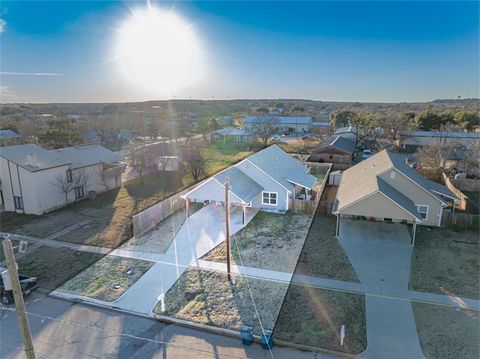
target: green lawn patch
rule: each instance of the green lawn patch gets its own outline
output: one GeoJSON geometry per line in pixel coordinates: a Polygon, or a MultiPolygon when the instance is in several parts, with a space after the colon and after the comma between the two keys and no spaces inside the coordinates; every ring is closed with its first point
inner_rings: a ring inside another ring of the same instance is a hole
{"type": "Polygon", "coordinates": [[[226,273],[192,269],[188,269],[165,295],[165,312],[161,312],[161,303],[159,302],[154,309],[154,313],[173,317],[198,323],[234,330],[239,330],[241,324],[246,323],[254,325],[254,332],[259,335],[261,331],[260,321],[265,328],[273,328],[282,304],[288,284],[236,276],[236,284],[231,284],[227,279],[226,273]]]}
{"type": "MultiPolygon", "coordinates": [[[[291,213],[281,214],[271,213],[260,211],[256,215],[248,224],[247,226],[232,236],[231,245],[231,250],[233,262],[241,265],[240,256],[245,266],[289,272],[293,272],[294,270],[309,228],[311,216],[291,213]]],[[[201,259],[217,262],[226,262],[226,243],[224,241],[206,255],[201,259]]]]}
{"type": "Polygon", "coordinates": [[[418,227],[412,258],[409,289],[413,290],[480,299],[480,294],[478,278],[480,277],[479,248],[480,243],[478,233],[474,231],[457,231],[447,228],[430,228],[418,227]]]}
{"type": "Polygon", "coordinates": [[[51,290],[55,289],[90,266],[97,261],[102,258],[103,255],[76,251],[65,248],[61,248],[46,246],[41,246],[18,261],[19,273],[25,275],[37,277],[40,287],[51,290]]]}
{"type": "Polygon", "coordinates": [[[70,280],[59,288],[60,291],[71,293],[105,301],[113,301],[117,299],[124,293],[149,269],[155,264],[153,262],[131,258],[126,258],[109,255],[103,258],[70,280]]]}
{"type": "Polygon", "coordinates": [[[367,345],[366,332],[365,295],[335,291],[293,284],[289,287],[274,330],[274,335],[279,339],[294,343],[343,352],[356,354],[365,350],[367,345]],[[341,325],[345,325],[345,334],[344,345],[340,346],[340,335],[341,325]]]}
{"type": "Polygon", "coordinates": [[[352,265],[338,240],[335,238],[336,222],[335,217],[322,214],[317,211],[309,231],[303,248],[300,255],[295,273],[299,274],[353,282],[359,282],[358,278],[352,265]]]}
{"type": "Polygon", "coordinates": [[[206,170],[206,175],[211,175],[247,157],[253,153],[250,144],[230,141],[224,142],[220,141],[206,147],[203,151],[204,158],[207,159],[206,170]]]}
{"type": "Polygon", "coordinates": [[[422,349],[424,354],[427,359],[437,359],[450,358],[475,359],[480,357],[479,345],[480,339],[480,314],[478,311],[466,310],[459,311],[455,308],[451,307],[412,302],[412,306],[422,349]]]}

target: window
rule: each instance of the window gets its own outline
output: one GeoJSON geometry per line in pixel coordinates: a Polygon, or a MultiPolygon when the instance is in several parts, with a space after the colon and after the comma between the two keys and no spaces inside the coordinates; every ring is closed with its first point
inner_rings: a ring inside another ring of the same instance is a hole
{"type": "Polygon", "coordinates": [[[243,139],[244,142],[249,142],[249,137],[248,136],[244,136],[243,139]]]}
{"type": "Polygon", "coordinates": [[[262,204],[267,205],[277,205],[277,198],[278,194],[275,192],[262,192],[262,204]]]}
{"type": "Polygon", "coordinates": [[[85,194],[84,192],[84,188],[83,186],[79,186],[74,188],[75,195],[75,199],[79,199],[84,198],[85,194]]]}
{"type": "Polygon", "coordinates": [[[24,209],[23,202],[23,198],[18,196],[14,196],[14,201],[15,209],[18,210],[22,210],[24,209]]]}
{"type": "Polygon", "coordinates": [[[235,136],[235,142],[241,142],[241,136],[235,136]]]}
{"type": "Polygon", "coordinates": [[[392,171],[390,173],[390,179],[395,179],[395,173],[396,172],[392,171]]]}
{"type": "Polygon", "coordinates": [[[339,155],[338,158],[339,161],[342,162],[344,161],[344,155],[339,155]]]}
{"type": "Polygon", "coordinates": [[[417,205],[417,209],[420,214],[420,216],[422,219],[426,219],[428,215],[428,205],[417,205]]]}
{"type": "Polygon", "coordinates": [[[71,183],[73,181],[72,172],[69,168],[66,172],[66,175],[67,183],[71,183]]]}

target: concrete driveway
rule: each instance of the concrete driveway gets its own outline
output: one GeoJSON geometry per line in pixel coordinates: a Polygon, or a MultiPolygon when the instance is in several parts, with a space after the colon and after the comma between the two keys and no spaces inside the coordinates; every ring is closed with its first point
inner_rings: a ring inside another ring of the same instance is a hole
{"type": "Polygon", "coordinates": [[[406,300],[393,299],[392,297],[407,298],[411,259],[413,248],[410,244],[410,235],[406,225],[387,223],[374,223],[366,221],[342,220],[340,224],[340,234],[339,239],[351,262],[366,292],[367,349],[358,357],[367,358],[424,358],[421,347],[410,301],[406,300]]]}

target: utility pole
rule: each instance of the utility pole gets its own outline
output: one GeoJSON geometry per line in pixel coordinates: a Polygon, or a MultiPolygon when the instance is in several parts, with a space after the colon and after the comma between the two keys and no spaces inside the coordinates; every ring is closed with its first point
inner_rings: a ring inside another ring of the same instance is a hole
{"type": "Polygon", "coordinates": [[[229,223],[230,219],[229,218],[229,197],[230,181],[229,177],[225,182],[225,193],[226,225],[226,240],[227,268],[227,278],[231,283],[230,257],[230,242],[229,223]]]}
{"type": "Polygon", "coordinates": [[[16,309],[18,315],[21,332],[24,344],[24,349],[27,359],[35,359],[35,354],[28,319],[26,314],[25,305],[19,279],[18,273],[11,241],[9,239],[5,239],[2,243],[6,262],[13,293],[16,309]]]}

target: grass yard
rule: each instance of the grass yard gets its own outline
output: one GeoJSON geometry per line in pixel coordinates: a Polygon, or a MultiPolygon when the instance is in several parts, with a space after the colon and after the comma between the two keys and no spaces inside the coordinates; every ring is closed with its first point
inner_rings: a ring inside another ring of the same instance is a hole
{"type": "Polygon", "coordinates": [[[457,311],[454,307],[441,306],[412,302],[413,310],[420,341],[424,355],[428,359],[458,358],[467,359],[476,359],[480,357],[480,351],[479,347],[480,337],[480,313],[477,311],[465,310],[457,311]]]}
{"type": "Polygon", "coordinates": [[[366,320],[364,295],[335,291],[298,285],[290,285],[288,290],[274,330],[275,337],[289,342],[343,352],[356,354],[365,350],[367,344],[366,335],[366,320]],[[345,334],[344,345],[340,347],[340,333],[341,325],[345,325],[345,334]]]}
{"type": "Polygon", "coordinates": [[[412,258],[409,289],[413,290],[480,299],[480,292],[478,279],[480,275],[479,250],[480,241],[477,231],[458,231],[448,228],[430,228],[418,227],[412,258]]]}
{"type": "Polygon", "coordinates": [[[210,145],[203,150],[203,155],[206,160],[207,158],[206,171],[207,177],[247,157],[253,153],[251,149],[252,144],[244,143],[240,143],[231,141],[227,141],[224,143],[221,141],[210,145]]]}
{"type": "Polygon", "coordinates": [[[131,258],[126,258],[109,255],[103,258],[67,282],[58,289],[61,291],[81,295],[100,300],[107,301],[113,301],[117,299],[124,293],[149,269],[153,266],[154,262],[147,261],[131,258]]]}
{"type": "Polygon", "coordinates": [[[18,261],[19,273],[25,275],[37,277],[40,287],[51,290],[55,289],[87,268],[97,261],[102,258],[102,255],[90,253],[74,251],[66,248],[61,248],[46,246],[41,246],[18,261]]]}
{"type": "MultiPolygon", "coordinates": [[[[167,217],[151,230],[137,238],[132,238],[121,247],[124,249],[154,253],[164,253],[167,251],[176,235],[185,221],[186,218],[185,209],[180,209],[167,217]]],[[[199,203],[191,203],[189,207],[190,216],[201,209],[203,205],[199,203]]]]}
{"type": "Polygon", "coordinates": [[[307,236],[304,246],[300,255],[295,273],[298,274],[355,282],[359,281],[352,265],[338,240],[335,237],[336,221],[335,217],[321,214],[317,211],[307,236]]]}
{"type": "MultiPolygon", "coordinates": [[[[247,226],[232,236],[231,244],[232,262],[241,265],[240,256],[245,266],[288,272],[293,272],[294,270],[309,228],[311,216],[291,213],[278,214],[259,211],[256,215],[248,224],[247,226]]],[[[216,247],[202,258],[204,260],[219,262],[226,262],[226,243],[224,241],[216,247]]]]}
{"type": "Polygon", "coordinates": [[[288,285],[287,283],[281,283],[264,280],[248,278],[248,283],[244,277],[236,276],[237,281],[235,285],[230,284],[225,273],[192,269],[188,269],[165,295],[165,312],[161,311],[160,301],[154,309],[154,313],[173,317],[198,323],[234,330],[239,330],[241,324],[246,323],[254,325],[254,333],[261,334],[260,323],[255,312],[254,301],[260,319],[264,328],[272,328],[278,316],[288,285]]]}

